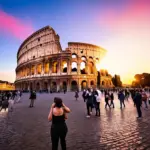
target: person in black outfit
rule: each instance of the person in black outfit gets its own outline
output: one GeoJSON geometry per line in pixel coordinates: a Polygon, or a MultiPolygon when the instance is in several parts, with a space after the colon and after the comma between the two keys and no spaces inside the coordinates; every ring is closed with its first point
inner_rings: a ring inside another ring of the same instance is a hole
{"type": "Polygon", "coordinates": [[[105,93],[105,108],[107,108],[107,104],[109,108],[111,108],[109,102],[109,94],[106,90],[105,93]]]}
{"type": "Polygon", "coordinates": [[[65,140],[67,132],[68,131],[67,126],[65,122],[66,117],[66,113],[69,113],[70,111],[71,110],[62,103],[62,100],[63,99],[55,97],[57,98],[54,98],[54,102],[51,107],[50,112],[48,116],[48,120],[51,121],[52,121],[51,132],[52,148],[52,150],[58,150],[58,146],[59,140],[60,138],[62,150],[66,150],[66,140],[65,140]]]}
{"type": "Polygon", "coordinates": [[[83,90],[82,96],[84,100],[85,103],[86,100],[86,90],[83,90]]]}
{"type": "Polygon", "coordinates": [[[141,108],[142,102],[142,97],[139,91],[137,91],[135,95],[134,100],[137,110],[138,116],[137,118],[141,118],[142,116],[141,108]]]}
{"type": "Polygon", "coordinates": [[[93,104],[93,93],[92,93],[90,88],[89,88],[86,95],[87,101],[86,100],[87,112],[87,118],[89,118],[92,112],[93,104]]]}
{"type": "Polygon", "coordinates": [[[113,91],[110,96],[111,100],[111,104],[109,105],[113,105],[113,109],[115,107],[114,104],[114,96],[113,91]]]}
{"type": "Polygon", "coordinates": [[[34,102],[36,98],[36,92],[35,91],[31,91],[30,98],[29,99],[31,100],[29,108],[30,106],[30,108],[33,107],[34,107],[34,102]]]}

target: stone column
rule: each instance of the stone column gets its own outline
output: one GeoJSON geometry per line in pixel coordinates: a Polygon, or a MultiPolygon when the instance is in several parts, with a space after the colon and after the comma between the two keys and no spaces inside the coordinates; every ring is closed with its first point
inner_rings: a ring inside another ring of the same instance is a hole
{"type": "Polygon", "coordinates": [[[49,61],[49,73],[51,76],[52,72],[52,62],[49,61]]]}
{"type": "Polygon", "coordinates": [[[27,86],[28,91],[30,91],[30,81],[29,83],[28,81],[27,86]]]}
{"type": "Polygon", "coordinates": [[[47,84],[48,82],[48,91],[49,93],[51,89],[50,84],[50,80],[48,80],[47,84]]]}
{"type": "Polygon", "coordinates": [[[57,91],[60,90],[60,80],[58,80],[56,81],[57,87],[57,91]]]}
{"type": "Polygon", "coordinates": [[[80,75],[80,62],[77,62],[77,74],[80,75]]]}
{"type": "Polygon", "coordinates": [[[68,60],[67,65],[67,74],[70,75],[71,73],[71,64],[70,60],[68,60]]]}
{"type": "Polygon", "coordinates": [[[56,62],[58,62],[58,71],[57,69],[58,72],[56,73],[60,75],[61,69],[61,64],[60,60],[56,62]]]}
{"type": "Polygon", "coordinates": [[[62,57],[60,60],[60,66],[59,64],[60,68],[59,71],[60,69],[60,76],[62,73],[62,68],[63,68],[62,64],[63,66],[62,61],[62,57]]]}
{"type": "Polygon", "coordinates": [[[80,79],[78,79],[78,88],[80,92],[81,90],[81,86],[80,79]]]}
{"type": "Polygon", "coordinates": [[[44,62],[42,62],[42,70],[41,74],[44,75],[44,62]]]}
{"type": "Polygon", "coordinates": [[[71,85],[71,83],[69,79],[67,81],[67,91],[71,91],[70,83],[71,85]]]}
{"type": "Polygon", "coordinates": [[[89,62],[87,60],[86,67],[86,74],[90,74],[89,69],[89,62]]]}

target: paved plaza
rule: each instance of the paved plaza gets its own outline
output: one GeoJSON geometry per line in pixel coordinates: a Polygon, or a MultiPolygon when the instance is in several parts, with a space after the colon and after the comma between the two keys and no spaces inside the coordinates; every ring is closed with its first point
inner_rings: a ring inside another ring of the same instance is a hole
{"type": "Polygon", "coordinates": [[[29,104],[29,94],[24,94],[22,98],[22,102],[15,105],[14,112],[0,112],[0,150],[51,150],[50,129],[51,124],[47,120],[48,113],[54,97],[57,96],[61,97],[66,105],[71,108],[71,112],[67,121],[69,131],[66,138],[67,142],[67,150],[101,150],[105,149],[108,150],[110,149],[115,150],[138,149],[142,150],[150,149],[150,109],[145,109],[143,104],[142,112],[143,110],[143,118],[139,120],[136,119],[137,116],[136,109],[133,105],[132,100],[126,101],[126,108],[121,110],[119,102],[117,98],[114,99],[115,105],[115,109],[104,108],[104,100],[102,100],[101,105],[101,117],[95,117],[95,110],[91,118],[86,118],[86,107],[81,95],[78,101],[75,102],[74,93],[70,92],[65,94],[61,93],[55,94],[37,94],[37,99],[34,108],[28,108],[29,104]]]}

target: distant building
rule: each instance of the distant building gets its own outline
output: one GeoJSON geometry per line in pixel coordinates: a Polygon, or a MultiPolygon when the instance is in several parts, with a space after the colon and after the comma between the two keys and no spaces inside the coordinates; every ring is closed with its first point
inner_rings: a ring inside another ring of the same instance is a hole
{"type": "Polygon", "coordinates": [[[102,68],[99,72],[98,78],[97,81],[99,81],[98,85],[102,88],[110,88],[114,87],[113,83],[112,82],[112,77],[108,72],[107,70],[103,69],[102,68]]]}
{"type": "Polygon", "coordinates": [[[8,83],[10,82],[0,80],[0,89],[1,91],[6,90],[15,90],[15,85],[12,83],[8,83]]]}

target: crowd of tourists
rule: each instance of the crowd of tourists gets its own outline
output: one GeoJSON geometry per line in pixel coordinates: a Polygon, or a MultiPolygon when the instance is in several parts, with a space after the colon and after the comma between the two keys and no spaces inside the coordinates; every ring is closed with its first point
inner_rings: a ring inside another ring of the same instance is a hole
{"type": "MultiPolygon", "coordinates": [[[[90,118],[93,113],[92,113],[94,108],[95,110],[95,116],[100,117],[100,104],[103,98],[105,102],[105,109],[115,109],[115,105],[114,101],[116,98],[115,96],[117,95],[117,99],[120,101],[120,109],[123,109],[125,106],[126,108],[125,101],[130,101],[128,100],[132,99],[133,103],[137,110],[138,115],[138,119],[142,117],[142,113],[141,108],[144,103],[145,108],[148,109],[148,105],[150,102],[150,90],[140,89],[100,89],[102,90],[95,88],[89,88],[83,90],[82,95],[83,99],[86,104],[87,112],[87,118],[90,118]]],[[[48,120],[53,122],[52,123],[51,128],[52,150],[57,150],[59,141],[60,139],[62,150],[66,150],[66,143],[65,139],[68,131],[65,121],[68,118],[67,113],[70,113],[71,110],[64,104],[61,98],[57,97],[55,97],[48,116],[48,120]]],[[[3,92],[0,92],[0,112],[3,108],[4,109],[6,110],[9,106],[11,111],[14,108],[12,107],[14,103],[18,103],[21,99],[22,93],[21,91],[7,91],[3,92]]],[[[31,100],[29,106],[30,108],[34,107],[34,102],[36,98],[36,92],[34,91],[30,91],[30,94],[29,99],[31,100]]],[[[75,93],[75,98],[77,101],[79,97],[79,93],[78,89],[75,93]]],[[[66,90],[64,90],[64,95],[66,92],[66,90]]]]}
{"type": "Polygon", "coordinates": [[[19,103],[21,99],[22,93],[22,91],[0,91],[0,113],[4,108],[5,112],[7,108],[8,109],[9,107],[9,111],[13,111],[13,106],[15,103],[19,103]]]}
{"type": "MultiPolygon", "coordinates": [[[[147,108],[148,110],[148,105],[150,102],[150,92],[149,90],[141,89],[118,89],[102,90],[90,88],[86,89],[88,90],[83,90],[83,91],[82,95],[84,102],[86,102],[87,112],[87,118],[89,118],[91,116],[93,108],[95,108],[95,116],[100,116],[100,103],[103,97],[104,97],[105,103],[105,108],[109,107],[107,108],[110,108],[108,109],[115,108],[114,101],[114,94],[117,94],[117,98],[120,102],[120,109],[124,109],[122,108],[127,106],[125,106],[125,100],[128,101],[130,96],[133,101],[134,106],[137,108],[138,117],[136,118],[140,118],[142,117],[141,106],[142,108],[142,103],[144,103],[146,109],[147,108]]],[[[76,101],[79,96],[77,91],[76,90],[75,95],[76,101]]]]}

